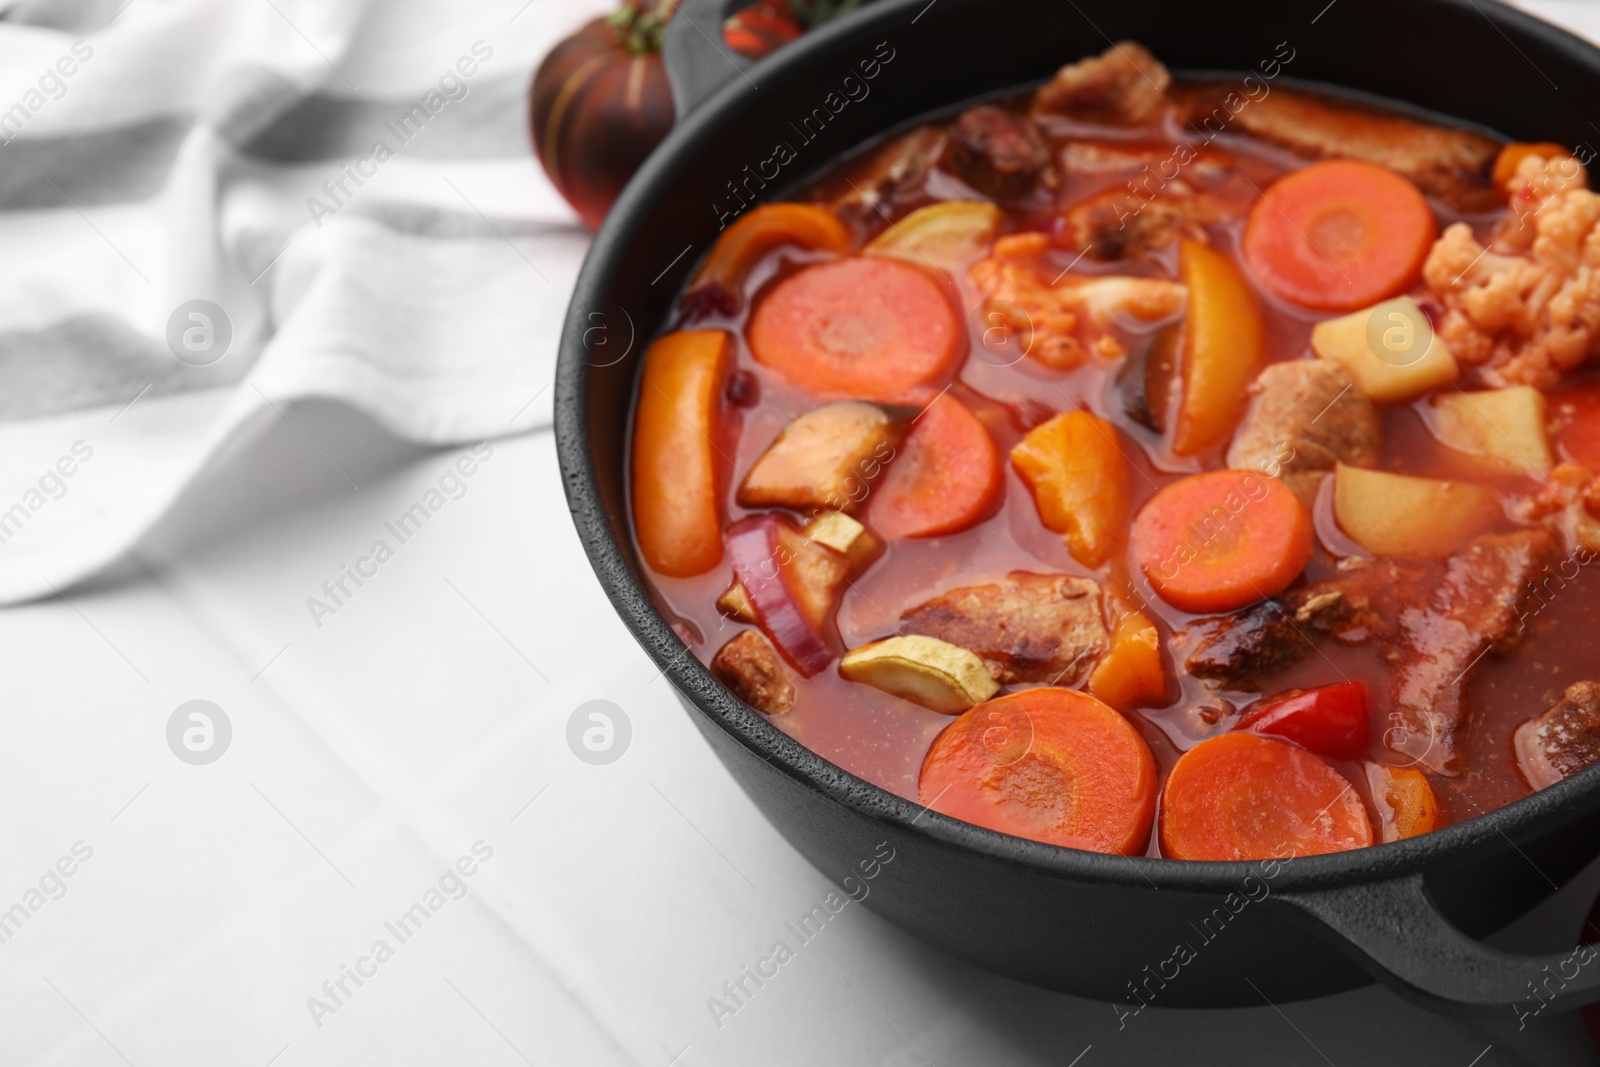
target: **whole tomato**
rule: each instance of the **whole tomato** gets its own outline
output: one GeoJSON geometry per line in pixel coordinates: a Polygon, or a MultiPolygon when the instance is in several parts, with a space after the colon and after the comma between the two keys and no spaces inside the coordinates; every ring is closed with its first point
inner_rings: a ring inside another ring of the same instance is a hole
{"type": "Polygon", "coordinates": [[[654,3],[627,4],[612,15],[593,20],[559,44],[539,65],[530,94],[530,125],[534,149],[552,182],[589,228],[597,229],[626,182],[671,129],[676,114],[660,51],[663,30],[671,9],[660,10],[654,3]]]}

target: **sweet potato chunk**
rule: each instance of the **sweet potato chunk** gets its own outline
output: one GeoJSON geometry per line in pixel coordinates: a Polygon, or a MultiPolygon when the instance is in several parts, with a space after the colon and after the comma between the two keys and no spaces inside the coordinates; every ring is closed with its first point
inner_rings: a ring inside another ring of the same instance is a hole
{"type": "Polygon", "coordinates": [[[800,510],[818,508],[851,512],[864,501],[871,482],[894,455],[894,447],[901,434],[900,421],[895,414],[877,405],[854,401],[844,401],[819,407],[793,420],[753,465],[738,492],[738,502],[745,507],[783,506],[800,510]]]}
{"type": "Polygon", "coordinates": [[[1191,92],[1182,106],[1192,127],[1214,133],[1224,130],[1247,133],[1287,149],[1306,159],[1351,159],[1387,166],[1452,208],[1463,211],[1488,211],[1502,205],[1490,177],[1500,145],[1493,139],[1467,130],[1447,128],[1391,115],[1383,115],[1352,105],[1280,87],[1234,111],[1221,100],[1231,90],[1226,87],[1191,92]]]}
{"type": "Polygon", "coordinates": [[[1170,73],[1144,46],[1132,41],[1115,43],[1103,53],[1065,66],[1035,94],[1035,112],[1057,114],[1080,121],[1125,126],[1151,124],[1163,115],[1169,103],[1167,93],[1172,81],[1170,73]]]}
{"type": "Polygon", "coordinates": [[[1051,178],[1051,154],[1049,144],[1028,117],[994,105],[979,105],[963,112],[951,130],[948,160],[950,168],[969,185],[988,195],[1003,199],[1020,197],[1028,193],[1041,178],[1051,178]]]}
{"type": "Polygon", "coordinates": [[[1258,375],[1250,387],[1252,402],[1226,457],[1231,468],[1258,470],[1284,480],[1309,507],[1323,479],[1340,462],[1366,467],[1378,461],[1382,427],[1375,406],[1340,366],[1323,361],[1298,360],[1270,365],[1258,375]]]}
{"type": "Polygon", "coordinates": [[[795,689],[778,654],[766,638],[754,630],[745,630],[734,637],[717,652],[711,663],[711,670],[737,697],[752,707],[769,715],[782,714],[794,705],[795,689]]]}
{"type": "Polygon", "coordinates": [[[1600,682],[1582,681],[1569,687],[1560,701],[1542,714],[1519,727],[1513,739],[1520,769],[1535,789],[1546,788],[1600,760],[1600,682]]]}
{"type": "Polygon", "coordinates": [[[1399,617],[1393,702],[1405,723],[1385,736],[1390,747],[1439,773],[1454,773],[1456,756],[1454,734],[1462,718],[1465,681],[1472,667],[1491,647],[1508,648],[1521,634],[1519,607],[1525,591],[1558,552],[1554,538],[1543,529],[1530,529],[1508,534],[1483,536],[1448,561],[1444,576],[1423,604],[1405,608],[1399,617]]]}
{"type": "Polygon", "coordinates": [[[907,612],[902,618],[902,632],[932,636],[977,653],[999,683],[1039,682],[1070,687],[1084,680],[1108,647],[1109,639],[1103,615],[1101,587],[1091,579],[1013,571],[1004,582],[956,588],[907,612]]]}

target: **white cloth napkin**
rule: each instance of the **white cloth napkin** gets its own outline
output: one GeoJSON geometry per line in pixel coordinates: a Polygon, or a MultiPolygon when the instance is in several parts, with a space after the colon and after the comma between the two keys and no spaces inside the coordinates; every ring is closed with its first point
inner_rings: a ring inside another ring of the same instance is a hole
{"type": "MultiPolygon", "coordinates": [[[[337,400],[411,441],[448,446],[548,425],[551,375],[562,314],[588,239],[529,153],[524,99],[536,61],[567,31],[611,6],[606,0],[225,0],[0,0],[0,605],[51,595],[104,569],[136,545],[202,472],[242,450],[275,419],[295,424],[295,403],[310,398],[337,400]]],[[[1529,9],[1593,35],[1600,27],[1592,0],[1534,0],[1529,9]]]]}
{"type": "Polygon", "coordinates": [[[563,311],[588,238],[529,152],[525,98],[535,64],[562,35],[606,7],[604,0],[507,0],[465,6],[441,0],[24,0],[0,6],[0,474],[0,604],[50,595],[97,572],[132,548],[195,479],[309,398],[333,399],[363,412],[399,437],[437,446],[478,440],[547,425],[554,355],[563,311]]]}

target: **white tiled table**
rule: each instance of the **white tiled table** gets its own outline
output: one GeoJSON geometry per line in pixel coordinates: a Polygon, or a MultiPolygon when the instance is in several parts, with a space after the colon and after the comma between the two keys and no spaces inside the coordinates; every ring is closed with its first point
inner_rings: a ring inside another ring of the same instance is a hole
{"type": "MultiPolygon", "coordinates": [[[[714,1021],[706,1003],[831,888],[763,821],[727,776],[601,595],[570,528],[548,432],[500,443],[454,499],[318,627],[305,602],[358,557],[444,473],[459,453],[416,454],[332,408],[305,407],[295,421],[360,488],[356,492],[287,426],[205,487],[126,581],[0,615],[0,693],[6,730],[0,766],[0,910],[11,906],[80,840],[93,853],[0,948],[0,1064],[118,1065],[589,1064],[679,1065],[1296,1063],[1493,1065],[1512,1062],[1493,1035],[1428,1015],[1375,988],[1316,1002],[1206,1013],[1148,1010],[1119,1033],[1111,1007],[1037,991],[978,971],[927,948],[852,904],[732,1018],[714,1021]],[[166,746],[165,723],[178,704],[199,697],[223,707],[234,729],[227,755],[206,767],[181,763],[166,746]],[[632,745],[618,762],[596,768],[576,759],[565,742],[567,716],[590,698],[614,701],[632,720],[632,745]],[[389,928],[479,842],[493,853],[435,899],[439,909],[403,941],[389,928]],[[359,963],[368,976],[333,997],[322,989],[359,963]],[[381,939],[393,958],[369,959],[381,939]]],[[[1600,881],[1590,876],[1547,915],[1552,930],[1574,927],[1600,881]]],[[[1539,9],[1600,28],[1590,0],[1551,0],[1539,9]]]]}

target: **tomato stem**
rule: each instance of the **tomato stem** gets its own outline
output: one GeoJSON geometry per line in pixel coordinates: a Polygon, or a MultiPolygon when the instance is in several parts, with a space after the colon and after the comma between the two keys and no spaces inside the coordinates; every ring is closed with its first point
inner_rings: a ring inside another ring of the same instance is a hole
{"type": "Polygon", "coordinates": [[[626,4],[605,18],[619,45],[630,55],[635,56],[660,53],[665,26],[676,5],[667,5],[664,11],[658,8],[645,10],[633,4],[626,4]]]}

